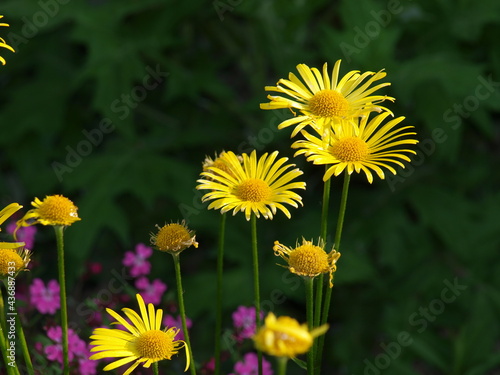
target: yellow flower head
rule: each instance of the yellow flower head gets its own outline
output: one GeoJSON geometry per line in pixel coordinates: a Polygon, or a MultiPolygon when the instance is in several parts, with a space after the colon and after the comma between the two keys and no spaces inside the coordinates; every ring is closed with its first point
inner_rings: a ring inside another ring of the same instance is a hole
{"type": "Polygon", "coordinates": [[[285,172],[295,164],[285,164],[288,158],[281,158],[276,160],[278,152],[276,151],[269,155],[265,153],[258,161],[255,150],[249,155],[243,154],[243,164],[233,152],[227,152],[224,158],[230,168],[230,173],[215,167],[211,167],[209,172],[203,172],[197,190],[211,190],[202,197],[203,202],[213,200],[207,209],[220,209],[222,214],[233,209],[233,215],[240,211],[245,212],[245,218],[249,221],[252,213],[258,217],[262,214],[267,219],[272,219],[278,209],[285,213],[286,217],[291,218],[290,212],[283,204],[288,204],[294,207],[298,207],[298,203],[302,204],[302,198],[291,189],[305,189],[306,184],[302,182],[290,182],[295,178],[303,173],[298,168],[285,172]]]}
{"type": "Polygon", "coordinates": [[[19,272],[27,270],[27,267],[30,261],[31,252],[21,247],[17,249],[7,248],[0,248],[0,277],[10,276],[15,277],[19,272]]]}
{"type": "Polygon", "coordinates": [[[379,106],[378,103],[388,100],[394,101],[394,98],[383,95],[371,95],[376,91],[391,84],[383,83],[371,86],[377,81],[385,77],[386,73],[382,71],[376,72],[366,72],[361,74],[357,71],[350,71],[339,80],[340,59],[333,68],[331,79],[328,73],[327,63],[324,64],[322,73],[316,68],[310,68],[304,64],[297,65],[297,69],[303,81],[291,72],[288,79],[281,79],[277,82],[277,86],[267,86],[264,90],[277,92],[287,96],[276,96],[268,95],[269,103],[262,103],[259,108],[267,110],[287,108],[300,110],[301,114],[283,122],[277,127],[280,129],[297,124],[292,133],[292,137],[309,124],[321,134],[332,124],[340,120],[353,118],[374,111],[386,111],[390,112],[387,108],[379,106]]]}
{"type": "Polygon", "coordinates": [[[314,338],[323,334],[329,329],[327,324],[309,331],[306,323],[301,325],[296,320],[288,316],[276,317],[273,313],[269,313],[265,319],[264,325],[256,332],[253,338],[256,348],[272,356],[293,358],[301,354],[308,352],[312,345],[314,338]]]}
{"type": "Polygon", "coordinates": [[[327,180],[333,175],[337,176],[345,170],[350,174],[363,171],[369,183],[373,182],[372,170],[382,179],[386,178],[382,167],[388,170],[395,175],[396,171],[392,164],[405,168],[403,161],[411,161],[407,154],[417,154],[414,150],[403,148],[407,145],[413,145],[419,142],[413,137],[417,133],[407,130],[413,128],[412,126],[396,127],[405,117],[400,117],[393,119],[382,125],[383,121],[390,115],[386,112],[378,115],[368,122],[368,116],[363,116],[354,120],[346,121],[338,125],[334,125],[329,129],[330,135],[326,138],[312,135],[303,130],[302,133],[306,139],[297,141],[291,145],[299,150],[294,155],[304,154],[308,160],[318,165],[330,165],[324,175],[323,180],[327,180]]]}
{"type": "Polygon", "coordinates": [[[174,339],[180,329],[173,327],[168,329],[160,330],[163,313],[162,309],[155,310],[153,304],[148,304],[147,308],[141,295],[136,294],[141,315],[128,308],[123,309],[126,319],[107,307],[106,311],[117,321],[111,324],[122,324],[127,331],[119,329],[96,328],[90,337],[93,341],[89,344],[94,345],[90,352],[99,352],[94,354],[89,359],[96,360],[106,358],[121,358],[104,367],[103,371],[109,371],[129,363],[134,362],[122,375],[129,375],[140,363],[147,369],[154,363],[166,359],[170,360],[183,347],[186,351],[187,361],[185,371],[189,368],[190,362],[189,352],[185,341],[174,339]]]}
{"type": "MultiPolygon", "coordinates": [[[[3,38],[0,38],[0,48],[4,48],[9,50],[13,52],[15,52],[15,50],[9,45],[6,42],[3,38]]],[[[4,64],[5,66],[6,62],[4,58],[0,56],[0,64],[1,62],[3,66],[4,64]]],[[[0,23],[0,26],[4,26],[7,27],[10,25],[6,23],[0,23]]],[[[3,18],[3,15],[0,15],[0,19],[3,18]]]]}
{"type": "Polygon", "coordinates": [[[329,273],[329,282],[330,288],[333,287],[333,274],[336,270],[336,263],[341,254],[333,249],[328,254],[324,249],[325,245],[321,239],[318,241],[318,245],[314,245],[312,241],[308,241],[303,238],[301,246],[297,241],[296,247],[292,249],[275,241],[273,248],[275,255],[280,257],[287,261],[290,272],[305,277],[315,277],[324,273],[329,273]]]}
{"type": "Polygon", "coordinates": [[[198,242],[196,242],[194,231],[188,229],[184,221],[181,224],[177,223],[173,223],[167,224],[162,227],[156,226],[159,232],[151,234],[151,244],[158,250],[174,254],[178,254],[190,246],[198,247],[198,242]]]}
{"type": "Polygon", "coordinates": [[[46,197],[42,202],[37,198],[31,203],[35,208],[28,211],[21,220],[17,221],[17,228],[38,224],[55,226],[58,225],[68,226],[77,221],[81,220],[78,216],[77,211],[78,209],[71,200],[61,195],[52,195],[46,197]]]}

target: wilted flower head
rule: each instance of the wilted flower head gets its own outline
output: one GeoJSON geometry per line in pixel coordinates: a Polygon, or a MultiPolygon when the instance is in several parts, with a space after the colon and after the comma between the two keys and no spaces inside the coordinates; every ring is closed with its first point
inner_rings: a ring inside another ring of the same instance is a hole
{"type": "Polygon", "coordinates": [[[184,250],[191,246],[198,247],[198,242],[196,242],[194,231],[188,229],[184,221],[181,224],[177,223],[173,223],[167,224],[162,227],[156,226],[158,230],[157,232],[151,234],[151,242],[152,246],[159,250],[173,254],[178,254],[184,250]]]}

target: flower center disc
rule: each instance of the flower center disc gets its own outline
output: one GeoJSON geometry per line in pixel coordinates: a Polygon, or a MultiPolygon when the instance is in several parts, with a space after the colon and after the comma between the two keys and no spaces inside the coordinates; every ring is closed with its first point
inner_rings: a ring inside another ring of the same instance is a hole
{"type": "Polygon", "coordinates": [[[296,273],[306,276],[315,276],[328,270],[328,257],[326,252],[320,247],[307,244],[298,247],[289,254],[289,265],[296,273]]]}
{"type": "Polygon", "coordinates": [[[68,221],[73,221],[72,219],[78,218],[77,210],[74,204],[70,200],[65,197],[61,196],[48,196],[43,202],[38,209],[39,214],[41,219],[47,220],[57,224],[67,224],[68,221]]]}
{"type": "Polygon", "coordinates": [[[332,145],[331,150],[332,154],[338,159],[343,162],[352,162],[361,161],[365,159],[369,154],[368,146],[364,141],[359,138],[355,137],[347,137],[349,138],[342,139],[332,145]]]}
{"type": "Polygon", "coordinates": [[[309,101],[309,110],[313,115],[321,117],[343,117],[347,116],[350,107],[349,102],[345,99],[343,95],[336,91],[332,90],[321,90],[314,95],[309,101]]]}
{"type": "Polygon", "coordinates": [[[6,275],[12,270],[11,266],[15,268],[14,274],[16,272],[24,266],[24,263],[21,257],[17,253],[16,251],[9,249],[0,249],[0,275],[6,275]]]}
{"type": "Polygon", "coordinates": [[[260,179],[250,179],[241,183],[236,189],[235,195],[243,201],[258,202],[262,202],[267,200],[271,197],[272,190],[267,183],[260,179]]]}
{"type": "Polygon", "coordinates": [[[168,359],[173,354],[174,348],[172,339],[166,332],[158,330],[152,330],[144,333],[139,336],[134,343],[137,354],[141,357],[151,359],[168,359]]]}
{"type": "Polygon", "coordinates": [[[160,230],[156,238],[156,246],[161,250],[169,250],[176,249],[187,243],[192,239],[188,231],[183,225],[173,223],[165,226],[160,230]]]}

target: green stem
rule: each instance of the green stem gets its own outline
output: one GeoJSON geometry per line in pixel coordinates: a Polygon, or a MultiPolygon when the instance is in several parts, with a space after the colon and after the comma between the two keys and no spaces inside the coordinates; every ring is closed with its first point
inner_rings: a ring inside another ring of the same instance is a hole
{"type": "Polygon", "coordinates": [[[217,274],[216,289],[217,287],[216,296],[216,313],[215,336],[215,375],[220,375],[221,351],[221,342],[222,320],[222,312],[223,290],[223,267],[224,245],[225,235],[226,215],[224,212],[221,217],[219,236],[219,240],[217,258],[217,274]]]}
{"type": "MultiPolygon", "coordinates": [[[[347,202],[350,179],[350,175],[344,171],[344,181],[340,204],[334,243],[335,250],[339,251],[342,232],[346,208],[347,202]]],[[[331,297],[333,288],[327,288],[325,295],[325,299],[323,309],[321,324],[326,324],[328,320],[329,310],[331,302],[331,297]]],[[[318,339],[318,368],[322,367],[321,366],[321,361],[324,345],[325,335],[321,335],[318,339]]]]}
{"type": "Polygon", "coordinates": [[[7,364],[13,362],[8,358],[7,347],[7,331],[8,333],[5,317],[6,317],[5,312],[5,307],[2,292],[2,283],[0,283],[0,334],[0,348],[4,361],[6,369],[8,375],[14,375],[18,374],[16,361],[14,359],[14,367],[7,364]]]}
{"type": "Polygon", "coordinates": [[[286,370],[288,359],[287,357],[276,357],[278,370],[277,373],[277,375],[284,375],[286,374],[286,370]]]}
{"type": "MultiPolygon", "coordinates": [[[[324,182],[321,217],[320,232],[320,238],[326,247],[327,240],[328,222],[328,216],[330,200],[331,184],[331,178],[324,182]]],[[[324,282],[324,274],[321,274],[317,279],[316,284],[317,284],[315,305],[316,307],[314,319],[314,327],[319,327],[321,320],[321,309],[323,296],[324,282]]],[[[318,374],[321,361],[320,353],[318,349],[319,341],[315,339],[313,346],[314,352],[316,353],[315,364],[315,370],[318,374]]],[[[325,165],[325,173],[329,166],[325,165]]]]}
{"type": "MultiPolygon", "coordinates": [[[[306,290],[306,307],[308,328],[310,332],[314,325],[314,305],[313,307],[314,299],[313,300],[314,292],[314,278],[308,277],[304,278],[306,290]]],[[[307,355],[307,375],[314,375],[314,362],[315,356],[314,345],[312,345],[307,355]]]]}
{"type": "Polygon", "coordinates": [[[190,356],[191,364],[190,369],[191,375],[196,375],[196,368],[194,359],[192,354],[192,350],[188,331],[186,321],[185,305],[184,304],[183,291],[181,275],[180,263],[179,254],[171,254],[173,255],[175,270],[179,307],[182,322],[182,326],[186,344],[187,344],[188,355],[190,356]]]}
{"type": "MultiPolygon", "coordinates": [[[[256,319],[256,331],[261,327],[261,318],[260,314],[261,310],[260,301],[260,294],[259,271],[258,251],[257,236],[257,220],[256,215],[252,212],[251,219],[251,240],[252,246],[253,268],[254,290],[254,299],[256,319]]],[[[258,350],[258,375],[263,375],[262,364],[262,352],[258,350]]]]}
{"type": "Polygon", "coordinates": [[[64,226],[60,225],[54,226],[57,244],[58,264],[58,269],[60,289],[61,322],[62,332],[63,358],[63,375],[69,375],[68,342],[68,323],[67,310],[66,287],[65,275],[64,246],[63,236],[64,226]]]}
{"type": "Polygon", "coordinates": [[[29,350],[24,333],[24,331],[22,327],[22,325],[19,320],[16,320],[17,326],[18,337],[19,337],[21,345],[21,349],[23,354],[27,370],[29,375],[34,375],[34,369],[32,364],[29,350]]]}
{"type": "Polygon", "coordinates": [[[155,375],[159,375],[158,364],[158,362],[154,362],[153,365],[153,374],[155,375]]]}

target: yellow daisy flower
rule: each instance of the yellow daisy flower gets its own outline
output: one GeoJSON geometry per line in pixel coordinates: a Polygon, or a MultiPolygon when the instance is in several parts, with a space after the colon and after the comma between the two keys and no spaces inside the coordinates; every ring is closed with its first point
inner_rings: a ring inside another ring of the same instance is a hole
{"type": "Polygon", "coordinates": [[[96,328],[90,337],[93,341],[90,344],[95,346],[89,351],[95,352],[89,359],[96,360],[107,358],[121,358],[105,366],[103,370],[108,371],[129,363],[135,361],[122,375],[131,374],[134,369],[141,364],[147,369],[154,363],[166,359],[170,360],[182,348],[186,349],[187,361],[185,371],[189,368],[190,362],[189,354],[185,341],[174,339],[179,330],[174,327],[168,329],[160,330],[163,313],[162,309],[155,310],[153,304],[148,304],[147,310],[142,296],[136,294],[141,315],[128,308],[122,309],[129,321],[114,311],[108,308],[105,310],[117,321],[111,324],[122,324],[127,331],[119,329],[96,328]]]}
{"type": "MultiPolygon", "coordinates": [[[[7,49],[13,52],[15,52],[15,50],[9,45],[6,42],[3,38],[0,38],[0,47],[3,48],[7,49]]],[[[6,62],[4,58],[0,56],[0,61],[4,66],[6,63],[6,62]]],[[[6,23],[0,23],[0,26],[4,26],[7,27],[10,25],[6,23]]],[[[3,18],[3,15],[0,15],[0,19],[3,18]]]]}
{"type": "Polygon", "coordinates": [[[68,226],[77,221],[81,220],[78,216],[77,211],[78,209],[71,200],[61,195],[52,195],[47,197],[42,201],[37,198],[31,203],[35,208],[28,211],[17,223],[17,229],[21,227],[36,225],[34,224],[51,225],[55,226],[57,225],[68,226]]]}
{"type": "Polygon", "coordinates": [[[27,250],[22,247],[17,248],[19,249],[5,248],[0,248],[0,278],[8,275],[15,277],[18,273],[22,271],[26,271],[31,258],[31,251],[27,250]]]}
{"type": "Polygon", "coordinates": [[[415,150],[401,148],[402,145],[413,145],[419,142],[412,137],[417,134],[406,130],[414,128],[410,126],[395,128],[405,117],[400,117],[392,119],[382,126],[383,122],[390,114],[385,112],[376,116],[368,122],[368,115],[354,120],[346,121],[340,126],[331,126],[327,144],[325,144],[325,137],[319,138],[304,131],[302,133],[306,139],[297,141],[292,144],[292,148],[300,149],[294,155],[304,154],[308,160],[318,165],[331,165],[324,174],[323,181],[327,180],[333,175],[337,176],[345,170],[350,174],[363,171],[369,183],[373,182],[372,170],[382,179],[386,178],[382,167],[396,175],[396,171],[391,164],[395,164],[403,168],[406,166],[400,160],[409,162],[410,158],[405,154],[416,154],[415,150]]]}
{"type": "Polygon", "coordinates": [[[162,227],[156,226],[158,229],[158,233],[151,233],[151,237],[150,239],[152,246],[161,251],[176,254],[174,253],[179,253],[191,246],[198,247],[198,243],[195,238],[194,231],[188,229],[184,221],[181,224],[177,223],[173,223],[167,224],[162,227]]]}
{"type": "Polygon", "coordinates": [[[361,74],[357,71],[350,71],[339,80],[340,59],[335,63],[330,80],[328,72],[327,63],[324,64],[322,73],[316,68],[310,68],[304,64],[297,65],[297,69],[304,83],[293,73],[289,73],[289,79],[280,79],[275,86],[266,86],[265,90],[287,95],[289,97],[268,95],[269,103],[261,103],[260,108],[266,110],[289,108],[291,110],[296,109],[300,111],[300,115],[282,122],[277,128],[281,129],[293,125],[297,125],[292,133],[292,137],[309,124],[321,134],[334,122],[344,119],[353,118],[374,111],[386,111],[392,114],[387,108],[379,106],[378,103],[388,100],[394,101],[394,98],[384,95],[371,95],[376,91],[391,84],[383,83],[373,86],[371,85],[385,77],[386,73],[382,71],[376,73],[369,71],[361,74]]]}
{"type": "Polygon", "coordinates": [[[300,246],[297,240],[296,247],[292,249],[275,241],[273,248],[274,254],[284,259],[288,264],[288,268],[291,272],[300,276],[308,277],[312,278],[324,273],[329,273],[329,287],[333,288],[333,274],[336,270],[336,263],[341,254],[333,249],[328,254],[324,249],[325,245],[321,238],[315,246],[312,241],[308,241],[303,238],[300,246]]]}
{"type": "MultiPolygon", "coordinates": [[[[203,162],[203,172],[211,172],[215,171],[211,168],[215,168],[220,169],[227,173],[232,173],[231,170],[230,164],[226,159],[227,152],[223,151],[219,155],[215,154],[215,158],[213,160],[211,157],[207,156],[203,162]]],[[[242,162],[242,157],[238,155],[238,159],[242,162]]]]}
{"type": "Polygon", "coordinates": [[[290,182],[295,178],[303,173],[298,168],[285,172],[295,164],[285,164],[288,158],[284,157],[277,160],[278,152],[276,151],[269,155],[264,153],[258,161],[255,150],[249,155],[243,153],[243,164],[233,152],[227,152],[225,157],[230,167],[230,173],[215,167],[211,167],[209,172],[205,172],[201,174],[204,178],[197,181],[201,184],[195,188],[211,190],[202,197],[203,202],[213,200],[207,209],[220,209],[222,214],[233,209],[233,215],[243,210],[248,221],[253,213],[259,218],[261,213],[266,219],[272,219],[278,208],[290,219],[290,211],[282,204],[288,204],[294,207],[298,207],[298,203],[302,204],[302,198],[291,189],[305,189],[305,182],[290,182]]]}
{"type": "Polygon", "coordinates": [[[312,345],[314,338],[325,333],[329,328],[327,324],[309,331],[307,324],[300,325],[297,320],[287,316],[276,317],[272,312],[266,316],[264,324],[257,332],[253,338],[256,348],[270,355],[280,357],[294,358],[298,355],[308,352],[312,345]]]}

